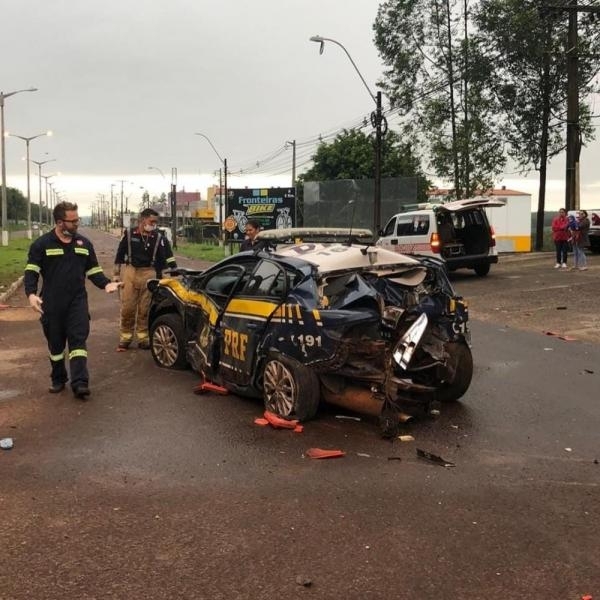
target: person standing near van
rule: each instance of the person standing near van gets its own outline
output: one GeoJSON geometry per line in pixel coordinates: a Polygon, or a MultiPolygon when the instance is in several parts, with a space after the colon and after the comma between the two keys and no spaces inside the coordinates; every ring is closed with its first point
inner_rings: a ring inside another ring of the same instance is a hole
{"type": "Polygon", "coordinates": [[[556,216],[553,218],[551,227],[552,231],[552,238],[554,242],[556,251],[556,263],[554,267],[556,269],[562,268],[567,269],[568,240],[570,236],[568,228],[569,224],[565,208],[561,208],[556,216]]]}
{"type": "Polygon", "coordinates": [[[138,226],[126,230],[118,246],[113,273],[114,279],[118,281],[122,278],[120,326],[118,350],[123,351],[128,349],[134,338],[134,330],[137,335],[137,344],[139,349],[149,349],[148,314],[151,297],[146,285],[148,280],[154,277],[159,277],[165,268],[176,268],[177,265],[167,238],[157,229],[159,215],[154,209],[146,208],[140,214],[138,226]]]}
{"type": "Polygon", "coordinates": [[[587,270],[587,258],[584,250],[589,246],[589,237],[590,221],[585,210],[582,210],[578,212],[577,220],[578,228],[578,234],[577,241],[573,243],[573,249],[576,254],[576,262],[575,266],[580,270],[587,270]]]}

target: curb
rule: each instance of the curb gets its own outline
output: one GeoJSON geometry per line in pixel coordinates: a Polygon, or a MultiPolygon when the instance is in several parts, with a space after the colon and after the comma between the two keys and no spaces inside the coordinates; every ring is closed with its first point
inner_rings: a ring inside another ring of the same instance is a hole
{"type": "Polygon", "coordinates": [[[21,286],[23,284],[24,276],[21,276],[14,282],[10,285],[7,291],[0,294],[0,303],[3,303],[15,293],[21,286]]]}

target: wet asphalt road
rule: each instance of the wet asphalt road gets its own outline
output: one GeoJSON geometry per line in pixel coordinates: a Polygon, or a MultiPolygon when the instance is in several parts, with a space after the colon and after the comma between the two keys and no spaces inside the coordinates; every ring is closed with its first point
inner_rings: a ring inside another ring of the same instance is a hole
{"type": "MultiPolygon", "coordinates": [[[[440,417],[404,427],[415,442],[383,441],[374,422],[337,420],[335,410],[324,411],[299,434],[257,427],[252,420],[261,413],[261,403],[230,396],[195,396],[191,390],[197,380],[193,373],[157,370],[147,351],[116,353],[118,302],[90,285],[92,332],[89,343],[92,399],[82,404],[65,391],[56,397],[46,393],[48,366],[41,330],[20,292],[0,314],[0,437],[14,437],[14,450],[0,452],[0,599],[141,598],[263,599],[279,597],[333,599],[579,599],[584,593],[600,596],[600,406],[596,387],[600,373],[600,345],[517,329],[497,305],[488,321],[482,298],[493,284],[499,299],[506,293],[507,280],[501,271],[486,281],[459,275],[454,283],[462,294],[471,289],[476,373],[465,401],[444,409],[440,417]],[[345,458],[317,461],[302,457],[308,447],[344,449],[345,458]],[[457,466],[447,469],[416,458],[416,447],[438,454],[457,466]]],[[[89,233],[108,268],[117,241],[98,232],[89,233]]]]}

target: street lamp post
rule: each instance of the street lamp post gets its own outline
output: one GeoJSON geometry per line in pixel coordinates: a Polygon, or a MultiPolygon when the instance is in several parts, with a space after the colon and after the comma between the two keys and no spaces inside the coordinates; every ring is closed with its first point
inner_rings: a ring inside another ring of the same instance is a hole
{"type": "Polygon", "coordinates": [[[26,145],[27,179],[27,235],[28,239],[32,240],[31,215],[30,179],[30,142],[35,139],[40,137],[52,135],[52,131],[49,131],[32,136],[27,137],[9,133],[6,135],[9,137],[14,137],[25,141],[26,145]]]}
{"type": "MultiPolygon", "coordinates": [[[[48,188],[52,189],[51,186],[52,184],[49,183],[49,179],[55,176],[56,174],[50,175],[42,175],[42,177],[45,181],[45,203],[46,211],[48,215],[48,224],[51,225],[49,214],[49,209],[48,188]]],[[[44,215],[42,211],[41,201],[39,209],[40,217],[40,224],[44,223],[44,215]]]]}
{"type": "Polygon", "coordinates": [[[177,247],[177,214],[176,210],[177,204],[177,196],[176,192],[177,184],[177,168],[172,168],[171,171],[171,220],[172,246],[175,250],[177,247]]]}
{"type": "Polygon", "coordinates": [[[42,178],[41,169],[42,165],[47,164],[45,163],[56,161],[56,159],[49,159],[45,161],[38,161],[32,160],[30,161],[38,166],[39,195],[39,215],[40,233],[41,235],[42,213],[42,182],[41,184],[42,178]]]}
{"type": "Polygon", "coordinates": [[[19,90],[7,93],[0,92],[0,147],[1,179],[1,198],[2,220],[2,246],[7,246],[9,241],[8,228],[7,203],[6,174],[5,147],[4,112],[4,99],[21,92],[30,92],[37,91],[37,88],[31,88],[19,90]]]}
{"type": "Polygon", "coordinates": [[[149,165],[148,170],[154,170],[158,172],[161,176],[166,186],[166,178],[163,172],[160,168],[152,166],[150,166],[149,165]]]}
{"type": "Polygon", "coordinates": [[[387,131],[387,122],[382,112],[382,96],[380,90],[374,95],[351,56],[345,47],[339,42],[333,39],[317,35],[311,37],[310,41],[320,43],[320,55],[324,50],[324,45],[326,41],[336,44],[344,51],[364,85],[377,108],[371,114],[371,123],[376,133],[375,137],[374,184],[374,233],[376,236],[381,226],[381,173],[382,151],[383,137],[387,131]]]}
{"type": "MultiPolygon", "coordinates": [[[[202,133],[197,133],[193,134],[203,137],[208,142],[220,161],[223,166],[224,178],[224,192],[225,202],[227,202],[228,194],[228,186],[227,177],[228,175],[227,158],[222,158],[218,151],[216,149],[209,137],[202,133]]],[[[223,240],[224,231],[223,228],[223,202],[220,196],[219,208],[219,226],[221,233],[221,239],[223,240]]],[[[220,195],[222,190],[219,190],[220,195]]]]}

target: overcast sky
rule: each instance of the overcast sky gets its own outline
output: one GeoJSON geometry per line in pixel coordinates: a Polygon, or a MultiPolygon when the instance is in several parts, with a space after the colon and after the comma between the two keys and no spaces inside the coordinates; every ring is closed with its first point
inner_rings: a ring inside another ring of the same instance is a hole
{"type": "MultiPolygon", "coordinates": [[[[51,129],[54,137],[32,140],[30,147],[32,160],[57,160],[43,166],[42,174],[62,173],[51,181],[87,214],[90,202],[100,193],[110,196],[110,184],[124,178],[126,195],[141,196],[141,185],[153,195],[165,190],[171,182],[171,168],[178,168],[178,188],[205,193],[221,163],[206,140],[193,134],[198,131],[210,137],[220,156],[227,159],[231,171],[270,170],[279,174],[268,179],[263,173],[231,178],[230,186],[291,185],[292,151],[282,149],[286,141],[297,140],[299,173],[318,136],[354,125],[375,106],[342,49],[328,43],[322,56],[309,37],[316,34],[336,39],[346,47],[373,92],[383,70],[373,43],[373,27],[378,0],[214,0],[102,0],[15,0],[2,3],[0,89],[5,93],[32,86],[40,91],[18,94],[5,100],[5,129],[26,138],[51,129]],[[164,172],[164,179],[150,165],[164,172]],[[264,160],[277,153],[271,163],[264,160]]],[[[25,142],[16,138],[6,139],[7,184],[26,191],[25,142]]],[[[599,142],[582,152],[582,205],[600,205],[596,168],[599,142]]],[[[551,169],[550,194],[557,207],[564,197],[564,160],[556,160],[551,169]]],[[[517,180],[508,173],[498,184],[536,194],[537,180],[517,180]]],[[[37,201],[37,166],[32,165],[32,200],[37,201]]]]}

